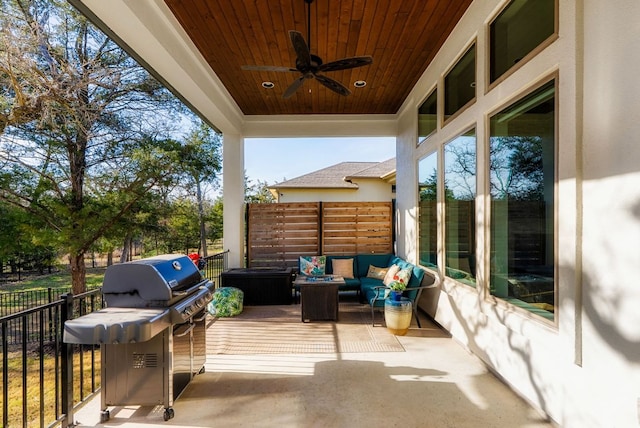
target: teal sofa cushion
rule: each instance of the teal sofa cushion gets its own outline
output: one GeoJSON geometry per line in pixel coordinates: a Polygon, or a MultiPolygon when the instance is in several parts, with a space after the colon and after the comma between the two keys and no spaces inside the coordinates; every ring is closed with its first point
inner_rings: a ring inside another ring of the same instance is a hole
{"type": "MultiPolygon", "coordinates": [[[[380,287],[384,286],[383,282],[379,279],[366,277],[361,277],[361,285],[360,289],[364,300],[370,304],[376,295],[376,287],[380,287]]],[[[384,306],[384,290],[380,291],[379,300],[375,300],[374,306],[379,307],[384,306]]]]}

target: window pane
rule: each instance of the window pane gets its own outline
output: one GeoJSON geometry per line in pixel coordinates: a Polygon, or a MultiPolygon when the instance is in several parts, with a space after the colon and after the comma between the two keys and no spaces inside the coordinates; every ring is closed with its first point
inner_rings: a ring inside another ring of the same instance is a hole
{"type": "Polygon", "coordinates": [[[475,44],[469,48],[469,49],[462,57],[445,78],[444,85],[445,102],[444,113],[445,121],[472,100],[475,99],[476,94],[475,89],[476,85],[475,66],[475,44]]]}
{"type": "Polygon", "coordinates": [[[492,117],[490,121],[490,181],[491,203],[490,272],[491,294],[549,319],[553,319],[555,306],[554,281],[554,194],[555,172],[555,82],[550,82],[525,98],[492,117]]]}
{"type": "Polygon", "coordinates": [[[418,113],[418,143],[422,142],[429,135],[436,130],[437,110],[437,92],[435,89],[427,98],[419,108],[418,113]]]}
{"type": "Polygon", "coordinates": [[[476,166],[476,142],[475,129],[457,138],[445,145],[444,152],[445,208],[445,247],[446,275],[469,285],[475,286],[476,239],[475,226],[476,166]]]}
{"type": "Polygon", "coordinates": [[[418,215],[419,249],[419,261],[422,266],[431,267],[437,267],[437,153],[433,153],[419,161],[418,171],[419,177],[419,211],[418,215]]]}
{"type": "Polygon", "coordinates": [[[554,18],[555,9],[554,0],[513,0],[498,16],[490,26],[490,82],[493,82],[554,33],[555,17],[554,18]]]}

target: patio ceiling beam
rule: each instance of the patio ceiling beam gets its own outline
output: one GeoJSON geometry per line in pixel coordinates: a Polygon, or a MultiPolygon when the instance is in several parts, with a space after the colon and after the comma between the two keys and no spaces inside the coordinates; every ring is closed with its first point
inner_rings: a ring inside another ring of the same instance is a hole
{"type": "Polygon", "coordinates": [[[278,137],[283,138],[292,137],[397,137],[397,115],[297,115],[263,116],[255,116],[245,116],[243,131],[244,137],[278,137]]]}

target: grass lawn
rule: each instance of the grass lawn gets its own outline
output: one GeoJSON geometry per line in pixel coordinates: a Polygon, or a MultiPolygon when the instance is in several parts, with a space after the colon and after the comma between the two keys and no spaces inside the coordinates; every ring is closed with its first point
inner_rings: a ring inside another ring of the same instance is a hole
{"type": "MultiPolygon", "coordinates": [[[[23,376],[26,376],[27,393],[26,414],[27,426],[39,426],[41,398],[44,411],[44,427],[56,420],[55,407],[59,405],[60,396],[56,397],[55,378],[60,376],[56,369],[54,356],[44,353],[42,363],[38,355],[29,353],[27,356],[26,367],[23,363],[21,353],[17,352],[11,352],[7,361],[8,385],[0,384],[0,410],[5,391],[7,395],[8,419],[8,427],[15,427],[22,426],[23,410],[23,376]],[[42,372],[40,368],[41,362],[43,367],[42,372]]],[[[91,393],[91,379],[92,357],[91,352],[86,351],[81,354],[77,352],[73,355],[74,374],[74,403],[78,403],[91,393]],[[82,389],[85,397],[80,397],[80,378],[83,383],[82,389]],[[79,376],[82,370],[84,376],[79,376]]],[[[101,355],[98,348],[94,355],[97,370],[96,377],[96,388],[100,387],[100,359],[101,355]]]]}
{"type": "MultiPolygon", "coordinates": [[[[71,287],[71,273],[66,271],[30,278],[17,282],[0,285],[0,292],[12,292],[32,290],[41,290],[51,288],[56,290],[61,289],[66,289],[71,287]]],[[[105,268],[87,268],[86,283],[88,290],[100,287],[102,284],[105,268]]]]}

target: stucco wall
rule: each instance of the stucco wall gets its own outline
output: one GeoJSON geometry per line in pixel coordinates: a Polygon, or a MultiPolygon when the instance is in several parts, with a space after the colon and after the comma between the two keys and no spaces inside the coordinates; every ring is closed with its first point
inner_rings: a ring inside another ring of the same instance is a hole
{"type": "Polygon", "coordinates": [[[357,189],[281,189],[278,198],[278,202],[315,202],[320,201],[343,202],[355,201],[364,202],[387,202],[392,200],[396,195],[391,192],[392,184],[378,180],[361,180],[358,182],[359,188],[357,189]]]}
{"type": "MultiPolygon", "coordinates": [[[[558,178],[556,192],[557,322],[551,325],[502,305],[485,300],[481,291],[446,280],[441,293],[436,318],[459,341],[479,356],[525,398],[565,427],[637,427],[640,393],[640,287],[635,281],[640,260],[636,237],[640,235],[640,85],[636,82],[640,72],[640,2],[634,0],[604,1],[559,1],[559,38],[488,93],[485,83],[487,23],[504,2],[495,0],[475,1],[404,104],[399,120],[397,189],[415,189],[398,193],[399,252],[409,259],[416,259],[416,187],[415,166],[418,160],[474,125],[480,142],[487,140],[486,117],[547,76],[558,75],[558,178]],[[474,105],[455,118],[426,142],[416,148],[417,107],[474,38],[477,46],[477,99],[474,105]],[[412,171],[402,169],[399,165],[415,165],[412,171]]],[[[486,198],[483,186],[479,185],[476,209],[482,219],[486,198]]],[[[477,251],[480,260],[487,244],[479,239],[477,251]]],[[[483,170],[478,168],[478,183],[485,182],[483,170]]],[[[478,166],[485,162],[481,149],[478,153],[478,166]]],[[[479,278],[487,273],[479,266],[479,278]]]]}

